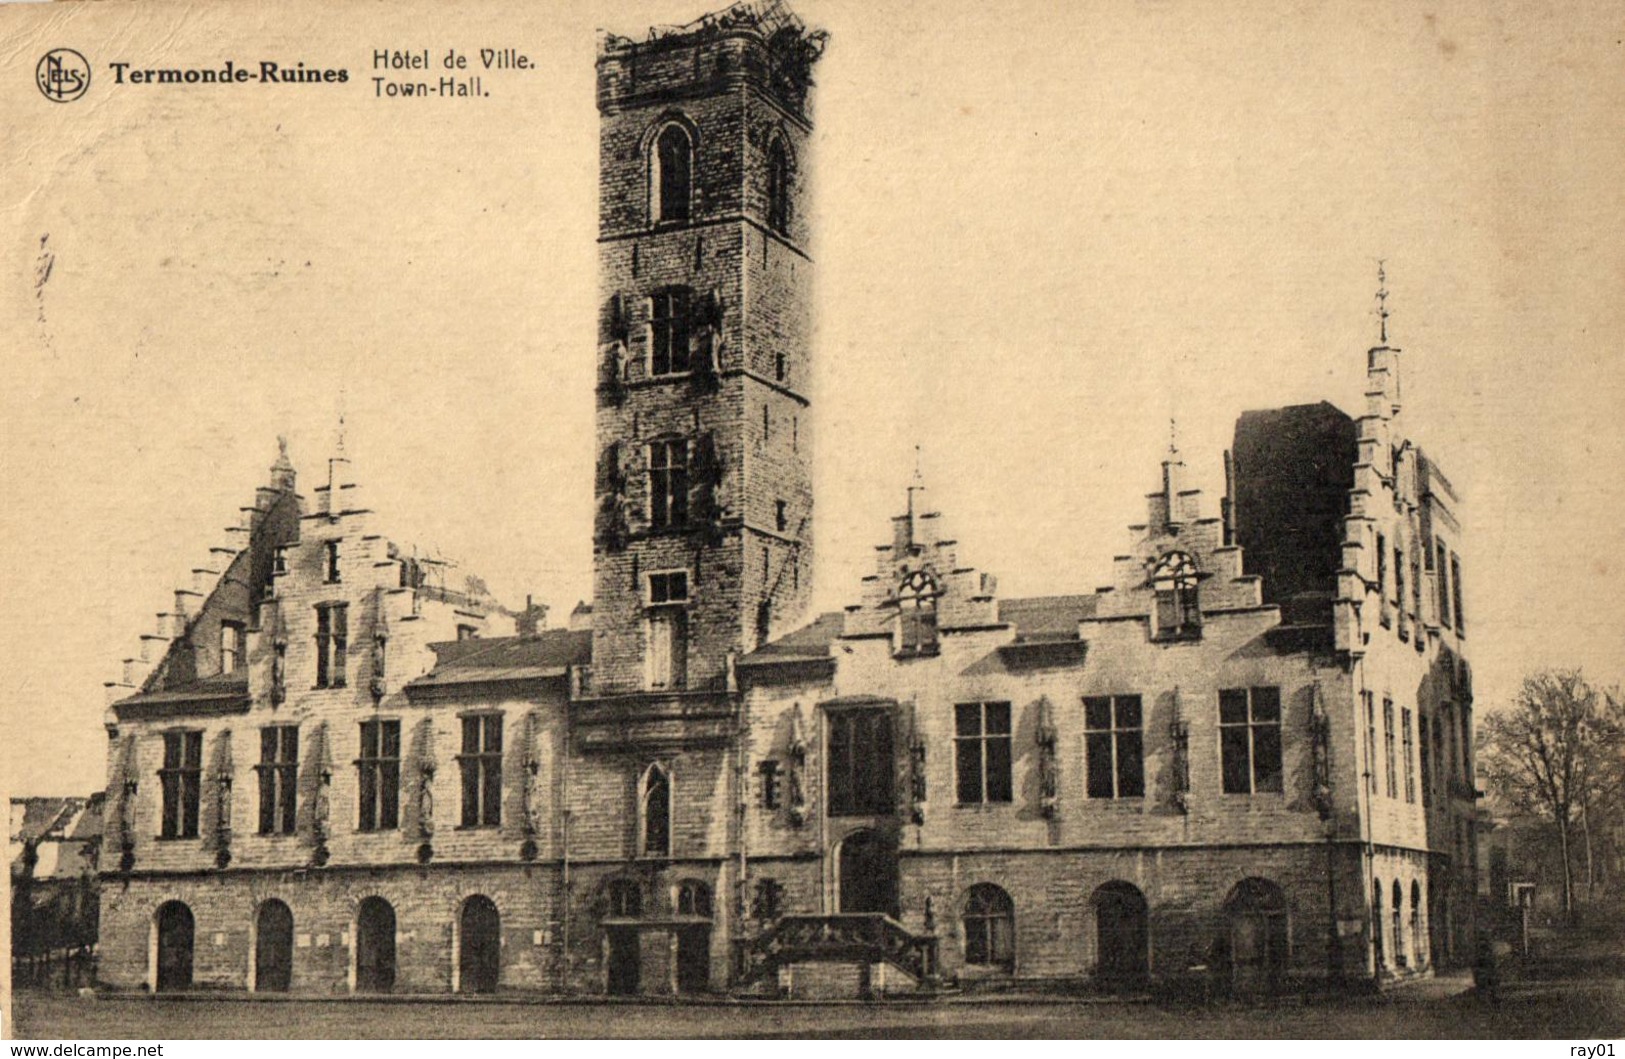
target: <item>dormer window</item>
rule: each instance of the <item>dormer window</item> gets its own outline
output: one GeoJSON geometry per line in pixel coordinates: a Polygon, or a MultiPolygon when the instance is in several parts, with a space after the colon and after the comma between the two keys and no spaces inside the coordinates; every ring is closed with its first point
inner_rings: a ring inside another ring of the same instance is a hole
{"type": "Polygon", "coordinates": [[[1154,569],[1151,580],[1155,596],[1155,624],[1153,632],[1156,639],[1190,639],[1200,637],[1201,619],[1198,596],[1198,571],[1194,561],[1187,553],[1173,552],[1162,557],[1154,569]]]}
{"type": "Polygon", "coordinates": [[[904,656],[934,655],[938,653],[937,601],[940,591],[937,581],[930,573],[922,570],[911,573],[905,577],[898,591],[899,622],[898,627],[897,655],[904,656]]]}
{"type": "Polygon", "coordinates": [[[244,662],[244,625],[239,622],[226,621],[221,623],[220,671],[223,676],[238,673],[244,662]]]}
{"type": "Polygon", "coordinates": [[[651,216],[655,224],[685,222],[689,220],[692,189],[693,146],[689,133],[683,126],[673,122],[662,128],[655,139],[651,155],[651,216]]]}

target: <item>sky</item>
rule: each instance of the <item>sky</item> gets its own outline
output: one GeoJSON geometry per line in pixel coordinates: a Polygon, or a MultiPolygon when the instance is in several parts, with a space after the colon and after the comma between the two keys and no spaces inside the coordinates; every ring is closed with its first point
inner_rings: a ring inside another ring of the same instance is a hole
{"type": "MultiPolygon", "coordinates": [[[[1609,4],[1348,2],[865,3],[802,0],[795,9],[832,38],[816,73],[813,185],[816,608],[852,602],[918,461],[965,563],[996,574],[1007,597],[1085,591],[1104,583],[1158,476],[1171,429],[1216,515],[1224,450],[1241,411],[1323,399],[1360,411],[1365,348],[1376,343],[1376,261],[1387,261],[1391,335],[1403,352],[1406,427],[1462,493],[1465,599],[1480,708],[1495,709],[1537,667],[1580,666],[1605,685],[1625,678],[1625,594],[1620,594],[1625,231],[1625,44],[1609,4]]],[[[340,412],[358,480],[391,537],[454,557],[515,606],[528,594],[552,606],[555,624],[590,593],[596,278],[595,28],[632,36],[706,11],[696,2],[272,6],[225,1],[0,8],[0,229],[6,238],[5,347],[10,360],[0,422],[11,500],[0,523],[0,718],[5,788],[12,794],[81,794],[102,786],[104,689],[263,481],[284,434],[307,496],[332,446],[340,412]],[[373,50],[516,47],[534,68],[485,77],[486,97],[468,101],[376,98],[373,50]],[[347,85],[179,89],[111,84],[108,63],[218,66],[228,59],[350,69],[347,85]],[[82,100],[56,105],[32,87],[38,56],[66,43],[90,57],[94,81],[82,100]]]]}

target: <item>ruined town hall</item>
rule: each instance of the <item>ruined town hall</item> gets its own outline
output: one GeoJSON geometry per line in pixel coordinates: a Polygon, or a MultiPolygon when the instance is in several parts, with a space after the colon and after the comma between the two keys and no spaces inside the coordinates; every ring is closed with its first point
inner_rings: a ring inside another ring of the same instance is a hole
{"type": "Polygon", "coordinates": [[[579,345],[597,364],[595,473],[594,598],[560,621],[538,605],[504,608],[464,572],[383,535],[342,450],[310,481],[281,453],[250,505],[111,684],[99,977],[113,989],[285,992],[847,995],[1013,987],[1276,989],[1417,975],[1467,955],[1474,885],[1472,700],[1462,604],[1462,513],[1448,478],[1405,434],[1398,352],[1384,331],[1366,357],[1366,401],[1353,415],[1325,403],[1242,413],[1224,461],[1226,494],[1212,502],[1188,486],[1180,453],[1145,469],[1146,511],[1099,587],[1043,598],[1002,598],[993,573],[969,567],[919,482],[875,521],[874,566],[838,613],[809,614],[816,522],[811,472],[820,416],[809,393],[811,74],[825,39],[777,5],[741,4],[684,27],[600,40],[596,95],[601,118],[598,333],[579,345]]]}

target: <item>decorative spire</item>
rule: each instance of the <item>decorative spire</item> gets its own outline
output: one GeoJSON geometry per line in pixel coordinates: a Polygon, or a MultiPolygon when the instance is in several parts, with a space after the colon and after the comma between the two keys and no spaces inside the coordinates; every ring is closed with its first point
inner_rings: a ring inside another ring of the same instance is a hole
{"type": "Polygon", "coordinates": [[[1386,288],[1385,259],[1378,259],[1378,289],[1376,294],[1378,306],[1380,344],[1386,346],[1388,341],[1388,326],[1389,313],[1386,307],[1386,300],[1389,294],[1386,288]]]}
{"type": "Polygon", "coordinates": [[[286,435],[278,435],[277,440],[279,452],[276,460],[271,468],[271,483],[273,488],[289,491],[293,490],[295,478],[295,471],[288,454],[288,443],[286,435]]]}
{"type": "Polygon", "coordinates": [[[915,445],[915,464],[912,478],[907,490],[908,498],[907,510],[911,520],[919,513],[916,509],[916,494],[923,492],[925,488],[921,464],[921,446],[915,445]]]}

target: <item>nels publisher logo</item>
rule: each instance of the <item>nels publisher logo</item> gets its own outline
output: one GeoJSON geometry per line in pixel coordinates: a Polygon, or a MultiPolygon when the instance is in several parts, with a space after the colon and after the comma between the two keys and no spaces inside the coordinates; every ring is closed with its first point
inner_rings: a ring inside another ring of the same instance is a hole
{"type": "Polygon", "coordinates": [[[43,95],[54,102],[64,103],[79,99],[88,89],[91,77],[90,65],[83,55],[71,48],[56,48],[46,53],[36,66],[36,84],[43,95]]]}

